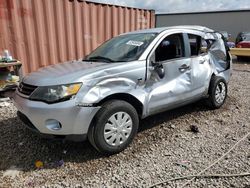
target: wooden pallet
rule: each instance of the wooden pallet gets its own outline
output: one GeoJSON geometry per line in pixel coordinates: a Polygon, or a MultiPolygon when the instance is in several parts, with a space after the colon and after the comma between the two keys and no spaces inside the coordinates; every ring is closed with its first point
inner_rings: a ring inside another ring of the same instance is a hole
{"type": "Polygon", "coordinates": [[[230,48],[230,52],[232,55],[239,56],[245,56],[245,57],[249,56],[250,58],[250,48],[230,48]]]}

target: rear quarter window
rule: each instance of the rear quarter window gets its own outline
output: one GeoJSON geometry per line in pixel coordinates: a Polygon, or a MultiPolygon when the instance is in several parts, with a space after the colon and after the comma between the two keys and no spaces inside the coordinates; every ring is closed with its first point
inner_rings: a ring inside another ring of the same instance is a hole
{"type": "Polygon", "coordinates": [[[208,48],[208,44],[201,36],[190,34],[188,34],[190,49],[191,56],[197,56],[202,54],[207,53],[208,48]]]}

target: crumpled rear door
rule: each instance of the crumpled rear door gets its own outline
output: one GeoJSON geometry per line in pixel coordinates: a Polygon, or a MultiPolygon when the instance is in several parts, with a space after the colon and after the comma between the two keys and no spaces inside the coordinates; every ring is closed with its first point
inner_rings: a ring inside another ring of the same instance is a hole
{"type": "Polygon", "coordinates": [[[222,76],[228,82],[230,78],[231,74],[231,70],[232,62],[231,56],[229,52],[229,49],[225,41],[219,33],[212,33],[214,34],[210,34],[207,36],[207,40],[210,45],[208,48],[209,58],[210,56],[210,61],[213,63],[214,67],[220,76],[222,76]]]}

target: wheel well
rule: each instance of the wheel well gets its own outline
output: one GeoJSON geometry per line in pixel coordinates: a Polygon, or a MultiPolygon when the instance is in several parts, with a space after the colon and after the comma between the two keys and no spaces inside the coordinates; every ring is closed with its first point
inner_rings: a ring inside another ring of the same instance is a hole
{"type": "Polygon", "coordinates": [[[211,81],[213,78],[213,77],[217,76],[213,73],[210,78],[208,90],[209,92],[211,85],[211,81]]]}
{"type": "Polygon", "coordinates": [[[212,79],[212,78],[216,76],[215,73],[213,73],[210,78],[210,84],[212,79]]]}
{"type": "Polygon", "coordinates": [[[138,114],[139,117],[143,116],[142,115],[143,109],[143,105],[137,98],[132,95],[124,93],[116,93],[118,94],[114,94],[107,97],[103,99],[95,105],[97,106],[101,106],[104,103],[110,100],[122,100],[127,102],[133,106],[136,110],[138,114]]]}

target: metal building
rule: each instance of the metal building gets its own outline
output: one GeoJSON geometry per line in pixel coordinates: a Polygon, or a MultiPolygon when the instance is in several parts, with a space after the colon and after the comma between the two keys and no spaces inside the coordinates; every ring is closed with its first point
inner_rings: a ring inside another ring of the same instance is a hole
{"type": "Polygon", "coordinates": [[[232,35],[232,38],[236,38],[237,34],[242,31],[250,31],[250,20],[249,22],[250,14],[250,10],[233,10],[231,11],[225,11],[207,12],[203,12],[181,13],[159,14],[156,15],[156,27],[170,26],[177,25],[203,25],[218,31],[226,31],[232,35]]]}
{"type": "Polygon", "coordinates": [[[19,59],[23,64],[23,71],[26,73],[37,70],[38,68],[65,61],[82,58],[106,40],[111,38],[121,33],[142,29],[150,28],[155,26],[155,15],[153,10],[148,10],[136,8],[97,3],[80,0],[0,0],[0,52],[7,48],[10,51],[13,57],[19,59]]]}

